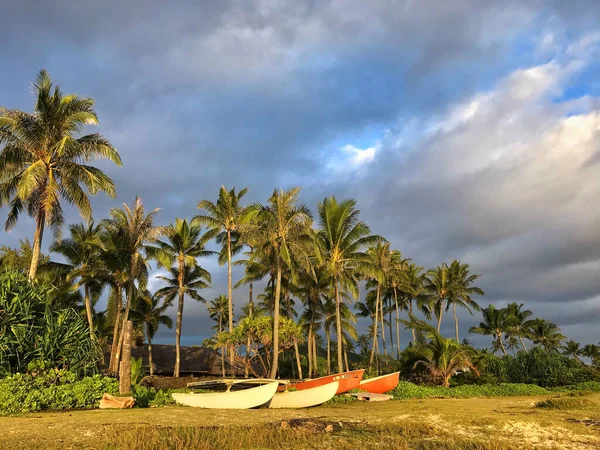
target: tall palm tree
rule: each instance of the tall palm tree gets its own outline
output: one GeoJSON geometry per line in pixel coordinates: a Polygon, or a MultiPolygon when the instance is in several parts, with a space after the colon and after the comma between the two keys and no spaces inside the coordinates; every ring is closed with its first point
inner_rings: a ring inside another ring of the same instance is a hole
{"type": "Polygon", "coordinates": [[[158,240],[156,246],[147,247],[148,254],[157,260],[160,266],[170,268],[174,266],[178,275],[178,305],[176,323],[176,358],[174,376],[179,377],[180,347],[184,302],[186,290],[184,277],[192,273],[191,271],[198,266],[197,258],[211,255],[215,252],[206,250],[205,246],[216,233],[212,230],[203,234],[200,225],[194,222],[190,223],[187,219],[178,219],[163,230],[163,235],[166,239],[158,240]]]}
{"type": "Polygon", "coordinates": [[[5,226],[7,231],[13,228],[23,210],[35,220],[36,226],[33,244],[33,251],[29,272],[29,279],[34,279],[37,271],[44,230],[47,225],[52,229],[56,240],[60,240],[61,230],[64,220],[60,199],[78,208],[82,217],[89,222],[92,217],[92,206],[82,184],[92,196],[101,190],[113,198],[116,194],[113,181],[101,170],[86,163],[99,158],[105,158],[120,166],[121,162],[120,156],[107,139],[98,133],[81,135],[84,126],[98,124],[98,119],[93,107],[95,102],[91,99],[74,95],[64,95],[58,86],[53,87],[50,75],[41,69],[33,85],[36,100],[33,113],[27,113],[17,110],[0,109],[0,207],[9,206],[9,211],[5,226]]]}
{"type": "Polygon", "coordinates": [[[146,289],[145,291],[139,292],[135,308],[131,310],[132,319],[142,324],[144,328],[144,332],[148,343],[148,357],[150,376],[154,375],[154,369],[152,349],[152,340],[160,325],[164,325],[171,329],[172,327],[172,320],[165,312],[173,305],[167,301],[163,301],[159,296],[150,294],[146,289]]]}
{"type": "Polygon", "coordinates": [[[446,302],[452,295],[452,286],[449,268],[446,263],[443,263],[428,271],[424,280],[425,284],[425,288],[430,301],[433,306],[434,312],[437,319],[437,332],[440,332],[443,313],[446,306],[446,302]]]}
{"type": "Polygon", "coordinates": [[[545,349],[553,352],[557,352],[561,346],[561,342],[566,338],[561,332],[560,328],[554,323],[543,319],[538,318],[533,320],[530,327],[531,338],[534,343],[540,345],[545,349]]]}
{"type": "Polygon", "coordinates": [[[166,282],[167,286],[162,288],[157,291],[156,295],[160,297],[164,297],[166,302],[172,302],[178,297],[178,307],[176,331],[176,356],[173,377],[179,377],[180,367],[180,345],[184,300],[186,295],[199,302],[206,303],[206,301],[200,294],[199,290],[208,288],[211,281],[211,276],[209,272],[197,264],[194,266],[184,265],[181,272],[179,266],[172,267],[169,271],[171,277],[158,276],[158,278],[166,282]]]}
{"type": "MultiPolygon", "coordinates": [[[[407,281],[407,275],[406,273],[410,260],[403,258],[401,253],[397,250],[393,250],[391,254],[390,269],[386,275],[387,283],[387,288],[385,296],[390,303],[393,300],[396,315],[395,319],[396,343],[396,358],[400,359],[400,310],[407,310],[408,302],[406,297],[402,295],[402,289],[407,281]]],[[[391,333],[391,313],[390,311],[390,335],[391,333]]]]}
{"type": "MultiPolygon", "coordinates": [[[[416,309],[422,312],[428,320],[431,318],[431,313],[430,298],[426,295],[425,280],[426,276],[423,272],[423,268],[412,263],[408,263],[401,279],[399,288],[408,302],[408,310],[409,318],[413,316],[413,306],[416,301],[416,309]]],[[[411,329],[413,344],[416,344],[416,333],[414,328],[411,329]]]]}
{"type": "Polygon", "coordinates": [[[269,200],[267,205],[252,205],[252,213],[258,218],[258,222],[249,227],[246,233],[249,241],[258,243],[250,259],[251,264],[268,254],[272,255],[276,267],[273,324],[273,340],[272,347],[273,351],[270,377],[275,378],[277,374],[279,355],[279,325],[282,276],[284,270],[290,271],[290,275],[294,278],[297,266],[301,266],[310,271],[309,257],[313,250],[314,242],[312,228],[312,217],[309,209],[303,205],[298,205],[298,196],[301,188],[294,188],[288,191],[275,190],[269,200]]]}
{"type": "Polygon", "coordinates": [[[366,334],[362,334],[358,336],[357,340],[357,344],[359,348],[360,354],[360,355],[364,357],[364,356],[368,355],[370,342],[370,337],[366,334]]]}
{"type": "MultiPolygon", "coordinates": [[[[356,297],[358,293],[358,284],[361,276],[373,276],[376,272],[365,251],[371,245],[385,240],[379,236],[371,235],[370,228],[363,222],[359,220],[359,212],[356,208],[356,200],[348,200],[338,202],[335,197],[329,197],[318,205],[319,223],[318,238],[317,242],[320,252],[320,257],[324,264],[325,270],[333,285],[336,304],[336,333],[339,338],[342,332],[342,326],[340,309],[341,301],[340,293],[342,289],[356,297]]],[[[338,371],[343,372],[343,356],[342,339],[337,338],[338,371]]]]}
{"type": "Polygon", "coordinates": [[[514,324],[514,318],[510,316],[507,309],[497,309],[494,305],[490,305],[486,308],[482,309],[483,321],[476,327],[472,327],[469,332],[485,335],[493,336],[495,344],[501,349],[504,355],[508,355],[503,341],[502,335],[508,333],[511,328],[514,324]]]}
{"type": "MultiPolygon", "coordinates": [[[[117,250],[128,257],[129,282],[128,283],[127,298],[120,329],[123,330],[128,318],[135,286],[133,281],[141,277],[142,286],[146,282],[147,262],[146,248],[148,244],[155,242],[162,232],[162,228],[154,225],[155,216],[159,211],[158,207],[147,214],[140,197],[136,197],[132,209],[125,203],[122,209],[116,207],[110,211],[110,218],[103,221],[104,227],[112,233],[118,236],[117,243],[123,247],[117,250]]],[[[114,368],[116,368],[120,360],[120,353],[124,334],[120,332],[116,351],[114,368]]]]}
{"type": "MultiPolygon", "coordinates": [[[[244,195],[248,192],[248,189],[242,189],[237,195],[234,187],[228,192],[224,186],[221,186],[216,204],[208,200],[203,200],[198,203],[198,208],[206,212],[206,214],[198,215],[195,219],[207,225],[211,230],[216,231],[217,244],[221,244],[222,249],[219,258],[219,264],[227,263],[228,277],[229,329],[230,333],[233,329],[233,303],[232,294],[233,290],[232,273],[232,259],[234,252],[241,250],[241,245],[238,244],[240,236],[239,230],[240,226],[249,221],[252,217],[245,208],[240,205],[240,201],[244,195]]],[[[233,349],[230,356],[230,362],[233,367],[233,349]]]]}
{"type": "MultiPolygon", "coordinates": [[[[217,329],[220,334],[223,330],[223,325],[229,321],[229,316],[228,299],[225,295],[221,294],[219,296],[209,302],[209,306],[208,309],[210,318],[217,323],[217,329]]],[[[223,346],[221,360],[222,374],[224,378],[226,376],[225,365],[225,356],[226,350],[223,346]]]]}
{"type": "Polygon", "coordinates": [[[472,297],[474,295],[484,295],[483,290],[473,284],[481,275],[469,273],[470,266],[457,260],[453,260],[448,269],[450,274],[450,282],[452,286],[448,298],[447,311],[452,303],[455,326],[456,342],[460,342],[458,320],[455,307],[459,306],[466,309],[473,316],[473,310],[480,311],[481,309],[479,305],[472,297]]]}
{"type": "Polygon", "coordinates": [[[513,319],[508,334],[511,336],[516,336],[520,341],[522,349],[527,352],[527,350],[523,338],[528,338],[530,335],[530,329],[533,322],[530,318],[533,313],[529,310],[523,310],[524,305],[523,303],[519,304],[513,302],[509,304],[508,303],[506,308],[510,317],[513,319]]]}
{"type": "Polygon", "coordinates": [[[580,362],[581,362],[582,350],[580,343],[572,340],[569,340],[563,344],[562,349],[563,347],[563,354],[571,357],[580,362]]]}
{"type": "Polygon", "coordinates": [[[92,338],[94,337],[93,311],[91,298],[93,293],[99,294],[102,286],[101,279],[106,277],[101,262],[101,256],[104,249],[101,227],[91,222],[87,224],[74,224],[69,226],[70,238],[55,242],[50,248],[51,252],[59,253],[67,260],[67,264],[53,263],[61,266],[68,271],[67,280],[78,280],[76,288],[83,285],[86,314],[92,338]]]}

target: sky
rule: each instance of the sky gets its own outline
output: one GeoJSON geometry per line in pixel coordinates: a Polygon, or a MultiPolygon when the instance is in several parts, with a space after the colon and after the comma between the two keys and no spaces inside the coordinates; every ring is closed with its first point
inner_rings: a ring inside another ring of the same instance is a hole
{"type": "MultiPolygon", "coordinates": [[[[469,263],[486,295],[479,299],[482,305],[522,301],[535,315],[557,322],[567,336],[586,344],[600,341],[600,52],[600,10],[595,0],[457,1],[282,1],[86,1],[0,0],[0,106],[32,111],[31,82],[44,67],[65,92],[95,98],[100,124],[93,130],[104,134],[122,154],[123,168],[103,161],[97,163],[116,181],[118,198],[93,197],[94,218],[101,219],[112,209],[141,196],[147,209],[160,207],[159,224],[197,215],[196,205],[201,198],[216,201],[219,186],[249,188],[248,202],[264,202],[275,188],[302,187],[301,200],[313,210],[327,196],[357,199],[362,219],[406,256],[425,268],[456,259],[469,263]]],[[[212,333],[205,306],[188,299],[185,310],[182,343],[197,344],[212,333]]],[[[209,300],[226,291],[226,271],[214,258],[201,262],[213,275],[212,287],[202,294],[209,300]]],[[[10,233],[0,231],[0,245],[13,246],[34,234],[33,222],[24,216],[10,233]]],[[[481,319],[460,310],[461,339],[481,319]]],[[[248,299],[246,288],[233,292],[237,309],[248,299]]],[[[161,328],[158,342],[174,342],[174,332],[161,328]]],[[[453,320],[444,318],[442,333],[453,336],[453,320]]],[[[77,211],[68,209],[67,222],[80,221],[77,211]]],[[[479,345],[489,345],[490,338],[469,335],[479,345]]],[[[46,250],[52,238],[48,233],[43,245],[46,250]]],[[[151,280],[151,289],[160,287],[159,280],[151,280]]],[[[406,343],[410,333],[404,329],[402,339],[406,343]]]]}

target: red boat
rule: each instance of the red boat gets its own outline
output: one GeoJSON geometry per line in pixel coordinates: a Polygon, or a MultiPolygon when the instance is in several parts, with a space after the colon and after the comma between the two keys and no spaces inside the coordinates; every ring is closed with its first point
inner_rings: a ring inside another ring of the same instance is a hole
{"type": "Polygon", "coordinates": [[[341,373],[326,376],[314,379],[291,384],[287,388],[293,387],[297,390],[302,390],[324,385],[335,381],[339,381],[339,386],[335,394],[339,394],[347,392],[358,387],[364,373],[364,369],[357,370],[341,373]]]}
{"type": "Polygon", "coordinates": [[[378,393],[382,394],[390,391],[394,389],[398,385],[399,381],[399,376],[400,372],[396,372],[394,373],[388,374],[373,378],[360,381],[358,388],[361,390],[371,393],[378,393]]]}

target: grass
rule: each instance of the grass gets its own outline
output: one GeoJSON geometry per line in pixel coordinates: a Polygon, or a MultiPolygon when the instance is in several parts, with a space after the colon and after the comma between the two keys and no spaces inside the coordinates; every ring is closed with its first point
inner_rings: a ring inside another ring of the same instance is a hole
{"type": "Polygon", "coordinates": [[[564,410],[569,410],[585,408],[594,405],[591,401],[585,398],[567,397],[561,398],[553,398],[537,402],[535,406],[539,408],[555,409],[564,410]]]}
{"type": "Polygon", "coordinates": [[[122,410],[101,410],[30,414],[0,418],[0,444],[6,448],[81,449],[186,449],[191,448],[214,449],[222,448],[351,449],[357,448],[440,449],[447,450],[470,449],[486,450],[507,449],[600,448],[600,394],[573,396],[554,394],[541,397],[517,397],[430,399],[419,399],[376,403],[356,402],[299,410],[205,410],[172,406],[157,408],[122,410]],[[535,407],[538,403],[549,400],[585,400],[587,405],[564,408],[535,407]]]}

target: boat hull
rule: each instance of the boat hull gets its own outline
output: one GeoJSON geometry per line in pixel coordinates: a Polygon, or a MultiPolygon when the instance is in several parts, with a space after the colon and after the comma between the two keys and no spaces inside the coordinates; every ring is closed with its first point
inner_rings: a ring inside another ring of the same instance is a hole
{"type": "Polygon", "coordinates": [[[273,397],[279,384],[278,382],[271,382],[266,384],[235,391],[208,393],[191,393],[187,394],[181,393],[176,393],[172,394],[173,399],[180,404],[194,407],[212,409],[247,409],[259,407],[268,404],[273,397]]]}
{"type": "Polygon", "coordinates": [[[361,381],[358,387],[361,390],[371,393],[383,394],[392,390],[396,388],[399,382],[399,376],[400,372],[397,372],[361,381]]]}
{"type": "Polygon", "coordinates": [[[274,395],[269,405],[269,408],[305,408],[319,405],[331,399],[336,393],[339,387],[339,381],[336,381],[312,388],[296,391],[289,391],[279,392],[274,395]]]}
{"type": "Polygon", "coordinates": [[[292,384],[290,386],[299,391],[309,389],[328,384],[335,381],[339,381],[339,385],[336,394],[339,394],[347,392],[358,387],[364,373],[364,369],[361,369],[352,371],[340,373],[292,384]]]}

